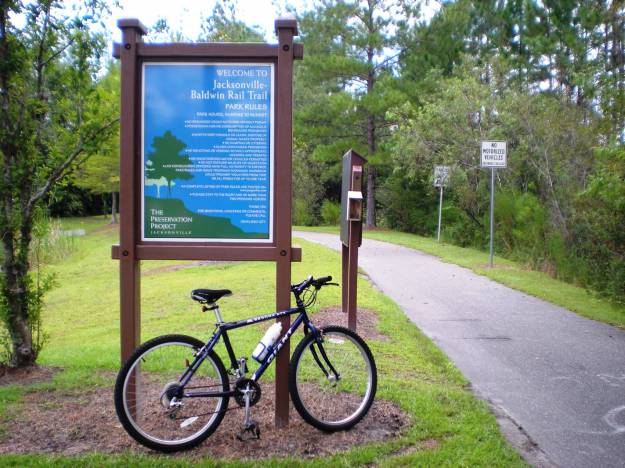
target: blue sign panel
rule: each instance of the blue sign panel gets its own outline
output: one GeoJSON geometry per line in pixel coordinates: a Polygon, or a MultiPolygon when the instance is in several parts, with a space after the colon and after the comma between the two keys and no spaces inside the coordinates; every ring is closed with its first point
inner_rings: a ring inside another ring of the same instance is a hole
{"type": "Polygon", "coordinates": [[[273,94],[274,64],[250,63],[145,63],[143,67],[142,176],[143,240],[155,241],[220,242],[273,242],[273,94]]]}

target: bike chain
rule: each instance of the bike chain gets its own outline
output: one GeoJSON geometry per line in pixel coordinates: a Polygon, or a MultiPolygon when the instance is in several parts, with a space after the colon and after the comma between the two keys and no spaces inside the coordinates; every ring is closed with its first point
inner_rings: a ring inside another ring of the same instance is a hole
{"type": "MultiPolygon", "coordinates": [[[[193,387],[189,386],[184,388],[192,389],[209,388],[215,387],[219,387],[222,385],[215,385],[207,386],[199,386],[193,387]]],[[[214,414],[218,414],[218,411],[209,412],[195,415],[192,416],[198,417],[214,414]]],[[[235,407],[231,407],[225,410],[225,412],[244,409],[244,407],[239,406],[235,407]]],[[[172,420],[178,420],[187,419],[191,416],[181,417],[177,416],[172,420]]],[[[234,383],[236,387],[236,382],[229,382],[232,384],[234,383]]],[[[258,398],[260,400],[260,394],[258,398]]],[[[260,391],[260,386],[259,389],[260,391]]]]}

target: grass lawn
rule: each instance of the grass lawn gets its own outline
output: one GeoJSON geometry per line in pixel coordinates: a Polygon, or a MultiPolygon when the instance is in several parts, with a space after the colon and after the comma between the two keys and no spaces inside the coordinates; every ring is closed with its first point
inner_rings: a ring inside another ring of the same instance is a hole
{"type": "MultiPolygon", "coordinates": [[[[379,330],[390,340],[368,342],[377,361],[379,378],[377,398],[392,400],[412,417],[411,426],[403,437],[392,441],[359,447],[335,456],[309,461],[293,458],[256,461],[255,465],[280,466],[350,466],[378,463],[384,466],[524,466],[524,462],[500,434],[496,421],[484,402],[477,400],[467,388],[467,382],[441,351],[411,323],[393,302],[375,290],[364,280],[359,280],[359,306],[376,311],[379,318],[379,330]]],[[[12,418],[20,411],[19,402],[27,392],[105,386],[111,386],[110,372],[119,368],[119,350],[118,263],[110,258],[112,244],[117,243],[117,230],[106,226],[107,220],[93,218],[85,220],[70,219],[68,228],[86,228],[87,235],[76,239],[73,252],[61,262],[50,267],[57,275],[58,287],[47,295],[44,324],[50,338],[40,358],[40,364],[64,368],[52,381],[24,387],[14,385],[0,388],[0,410],[3,432],[10,431],[12,418]]],[[[183,333],[206,339],[212,330],[212,317],[201,314],[189,298],[189,291],[196,287],[231,288],[235,294],[220,301],[224,320],[233,320],[273,311],[275,269],[271,263],[224,263],[198,266],[174,271],[166,268],[171,262],[144,262],[142,266],[142,340],[166,333],[183,333]]],[[[129,452],[115,456],[96,454],[74,458],[49,455],[0,455],[0,465],[27,466],[49,465],[136,466],[188,466],[190,460],[157,455],[140,455],[129,452]]],[[[310,274],[340,276],[340,259],[338,254],[317,245],[298,240],[303,248],[303,263],[293,264],[293,280],[298,281],[310,274]]],[[[232,334],[236,352],[249,356],[265,328],[264,324],[259,327],[247,327],[232,334]]],[[[326,288],[321,293],[315,310],[340,304],[340,288],[326,288]]],[[[240,466],[242,462],[204,459],[205,466],[240,466]]],[[[274,375],[268,372],[263,378],[263,383],[270,386],[274,375]]],[[[295,336],[290,349],[300,340],[295,336]]]]}
{"type": "MultiPolygon", "coordinates": [[[[625,329],[625,307],[615,305],[597,296],[585,289],[553,278],[546,273],[530,270],[523,265],[495,255],[493,262],[494,268],[488,268],[489,254],[472,248],[465,248],[438,242],[434,239],[407,233],[385,230],[364,230],[363,237],[398,244],[425,252],[438,257],[443,261],[468,268],[477,273],[505,285],[566,308],[588,318],[606,323],[625,329]]],[[[293,230],[335,233],[339,232],[337,227],[329,226],[325,227],[297,227],[293,230]]]]}

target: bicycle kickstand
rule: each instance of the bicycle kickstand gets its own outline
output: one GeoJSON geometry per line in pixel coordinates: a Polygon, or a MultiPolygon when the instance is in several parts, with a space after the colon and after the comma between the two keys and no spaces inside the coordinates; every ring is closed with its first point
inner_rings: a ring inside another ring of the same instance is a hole
{"type": "Polygon", "coordinates": [[[251,411],[250,402],[251,394],[253,391],[248,385],[245,390],[243,390],[245,402],[245,418],[243,423],[241,427],[241,431],[237,435],[237,440],[244,441],[256,439],[260,439],[260,430],[259,426],[251,417],[251,411]]]}

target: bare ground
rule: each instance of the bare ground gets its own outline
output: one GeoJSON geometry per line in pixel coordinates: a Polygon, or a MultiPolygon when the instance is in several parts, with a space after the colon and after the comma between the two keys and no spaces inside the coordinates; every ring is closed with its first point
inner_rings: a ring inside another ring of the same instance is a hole
{"type": "MultiPolygon", "coordinates": [[[[21,406],[4,439],[0,441],[0,453],[52,453],[62,455],[75,455],[93,452],[116,453],[129,450],[136,453],[151,453],[128,436],[117,419],[114,407],[112,388],[98,388],[81,394],[77,391],[44,391],[28,393],[24,396],[21,406]]],[[[259,423],[261,430],[261,439],[242,442],[236,439],[243,417],[243,411],[239,409],[229,411],[217,431],[198,447],[183,455],[195,458],[203,457],[252,459],[291,456],[310,458],[345,451],[354,446],[391,439],[399,436],[409,423],[409,417],[393,403],[377,399],[369,413],[357,426],[350,431],[326,434],[305,423],[292,406],[289,428],[278,429],[274,428],[274,391],[272,382],[262,386],[263,394],[261,400],[253,409],[253,418],[259,423]]],[[[229,408],[238,408],[232,399],[229,408]]]]}
{"type": "MultiPolygon", "coordinates": [[[[357,324],[356,331],[364,340],[371,340],[388,341],[387,337],[378,331],[378,319],[375,312],[369,309],[357,308],[357,324]]],[[[337,325],[347,327],[347,314],[342,312],[339,307],[330,307],[321,310],[311,316],[311,320],[316,326],[337,325]]]]}
{"type": "Polygon", "coordinates": [[[24,385],[28,385],[49,380],[61,369],[58,368],[50,367],[34,366],[26,368],[13,368],[4,366],[0,366],[0,386],[5,386],[15,384],[24,385]]]}
{"type": "MultiPolygon", "coordinates": [[[[112,381],[110,387],[91,389],[82,393],[78,390],[63,390],[27,392],[15,412],[15,417],[0,443],[0,453],[50,453],[62,455],[73,455],[96,452],[113,453],[128,451],[139,453],[155,453],[134,441],[123,429],[116,416],[112,392],[114,376],[107,373],[106,377],[112,381]]],[[[242,442],[236,439],[244,414],[232,399],[226,416],[217,430],[197,448],[183,454],[173,455],[197,458],[208,456],[215,458],[250,459],[291,456],[309,458],[328,455],[348,450],[355,446],[397,438],[409,426],[410,418],[396,404],[378,398],[365,418],[351,430],[330,434],[324,433],[305,423],[291,404],[289,428],[276,429],[274,423],[274,384],[267,381],[262,387],[262,399],[253,409],[252,417],[261,427],[261,439],[242,442]]],[[[23,371],[0,373],[0,385],[13,384],[27,385],[49,379],[60,369],[37,367],[23,371]]],[[[388,339],[377,330],[377,315],[372,311],[359,308],[357,332],[365,339],[384,340],[388,339]]],[[[320,326],[332,324],[346,326],[347,316],[338,308],[326,308],[313,315],[313,322],[320,326]]],[[[320,409],[325,403],[319,399],[320,409]]]]}

